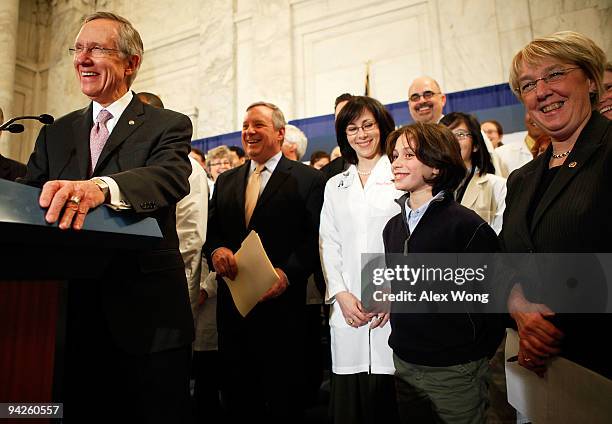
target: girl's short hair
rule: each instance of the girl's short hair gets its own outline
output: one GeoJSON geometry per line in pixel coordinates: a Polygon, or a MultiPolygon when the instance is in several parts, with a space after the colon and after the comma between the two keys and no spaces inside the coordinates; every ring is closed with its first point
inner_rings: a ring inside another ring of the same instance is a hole
{"type": "Polygon", "coordinates": [[[438,174],[425,181],[432,186],[432,191],[434,195],[441,191],[453,193],[465,177],[466,173],[466,168],[461,157],[460,147],[451,131],[443,125],[427,123],[416,123],[399,128],[392,132],[387,139],[386,153],[390,161],[394,160],[393,153],[397,140],[404,134],[419,161],[428,166],[439,170],[438,174]]]}

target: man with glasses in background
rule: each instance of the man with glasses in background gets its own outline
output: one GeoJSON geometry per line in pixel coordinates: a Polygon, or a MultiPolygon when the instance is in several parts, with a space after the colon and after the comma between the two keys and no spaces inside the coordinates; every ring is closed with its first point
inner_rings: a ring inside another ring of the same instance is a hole
{"type": "Polygon", "coordinates": [[[410,86],[408,94],[409,101],[408,103],[410,114],[415,122],[428,123],[438,123],[442,116],[442,111],[446,102],[446,97],[441,91],[439,84],[433,79],[427,76],[423,76],[415,79],[410,86]]]}
{"type": "MultiPolygon", "coordinates": [[[[443,109],[446,103],[446,97],[437,81],[430,77],[426,76],[415,78],[410,86],[408,93],[408,105],[410,114],[415,122],[428,123],[438,123],[443,116],[443,109]]],[[[502,175],[502,169],[499,159],[495,154],[493,146],[486,135],[483,134],[487,148],[491,155],[491,159],[495,168],[495,175],[502,175]]]]}
{"type": "MultiPolygon", "coordinates": [[[[90,252],[100,277],[85,281],[70,281],[67,297],[65,373],[62,380],[65,417],[74,422],[114,422],[119,421],[146,423],[190,422],[189,383],[191,348],[194,332],[183,262],[180,256],[175,217],[176,203],[189,192],[188,178],[191,168],[188,158],[192,126],[189,118],[179,113],[143,104],[130,89],[143,57],[143,44],[139,34],[126,19],[111,13],[98,12],[86,17],[70,52],[82,93],[91,100],[89,107],[69,113],[41,129],[22,182],[42,188],[39,202],[50,225],[57,222],[62,230],[81,230],[88,211],[103,204],[135,218],[154,217],[164,236],[145,250],[133,251],[117,250],[113,257],[95,260],[96,250],[90,252]]],[[[64,258],[67,271],[79,259],[77,255],[64,258]]]]}

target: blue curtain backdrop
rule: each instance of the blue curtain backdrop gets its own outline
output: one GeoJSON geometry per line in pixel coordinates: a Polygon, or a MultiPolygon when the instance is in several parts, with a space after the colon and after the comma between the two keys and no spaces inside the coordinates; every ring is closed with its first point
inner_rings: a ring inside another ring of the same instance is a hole
{"type": "MultiPolygon", "coordinates": [[[[480,120],[495,119],[501,123],[505,133],[510,133],[524,130],[523,118],[524,114],[523,107],[513,94],[508,83],[447,94],[447,100],[444,113],[459,111],[475,114],[480,120]]],[[[308,139],[308,148],[303,159],[308,161],[311,153],[317,150],[331,151],[336,145],[334,123],[334,114],[294,120],[289,122],[298,127],[305,133],[308,139]]],[[[234,145],[241,146],[241,131],[194,140],[191,145],[205,151],[220,145],[234,145]]],[[[413,122],[409,114],[407,101],[403,101],[386,105],[398,126],[408,124],[413,122]]]]}

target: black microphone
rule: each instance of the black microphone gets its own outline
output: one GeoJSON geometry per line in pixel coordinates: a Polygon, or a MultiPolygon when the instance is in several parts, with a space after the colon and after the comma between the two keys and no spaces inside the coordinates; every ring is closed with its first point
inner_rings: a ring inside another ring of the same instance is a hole
{"type": "Polygon", "coordinates": [[[38,116],[22,116],[13,118],[0,125],[0,131],[5,130],[15,133],[23,131],[23,126],[20,124],[10,125],[19,120],[24,120],[31,119],[36,120],[46,125],[54,123],[54,118],[50,115],[46,114],[42,114],[38,116]]]}
{"type": "Polygon", "coordinates": [[[13,133],[20,133],[24,131],[24,126],[21,124],[10,124],[6,129],[8,132],[13,133]]]}

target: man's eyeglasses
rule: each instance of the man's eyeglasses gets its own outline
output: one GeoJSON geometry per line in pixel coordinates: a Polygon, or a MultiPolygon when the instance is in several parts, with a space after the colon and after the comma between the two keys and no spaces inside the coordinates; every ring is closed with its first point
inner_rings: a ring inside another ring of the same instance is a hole
{"type": "Polygon", "coordinates": [[[347,127],[345,131],[348,136],[353,136],[357,134],[359,130],[360,129],[361,129],[366,133],[373,131],[376,125],[376,122],[373,122],[369,121],[364,123],[363,122],[362,126],[350,125],[347,127]]]}
{"type": "Polygon", "coordinates": [[[108,56],[116,52],[121,52],[117,49],[104,48],[104,47],[95,46],[93,47],[74,47],[68,49],[70,55],[73,56],[79,55],[82,53],[88,54],[93,57],[103,57],[108,56]]]}
{"type": "Polygon", "coordinates": [[[472,137],[471,133],[463,131],[456,131],[458,132],[453,132],[453,133],[457,140],[464,140],[472,137]]]}
{"type": "Polygon", "coordinates": [[[214,162],[210,163],[211,168],[212,167],[217,166],[223,166],[221,165],[227,166],[231,166],[231,162],[227,160],[223,160],[225,161],[214,162]]]}
{"type": "Polygon", "coordinates": [[[409,99],[411,102],[415,102],[419,101],[420,98],[423,97],[423,99],[427,100],[431,99],[434,95],[442,93],[438,93],[428,90],[421,93],[415,93],[410,96],[409,99]]]}
{"type": "Polygon", "coordinates": [[[579,67],[571,67],[573,68],[568,68],[551,71],[542,77],[534,80],[530,80],[524,81],[519,84],[519,92],[523,95],[532,92],[536,88],[538,81],[543,81],[549,84],[553,84],[561,81],[565,78],[568,73],[572,71],[581,68],[579,67]]]}

